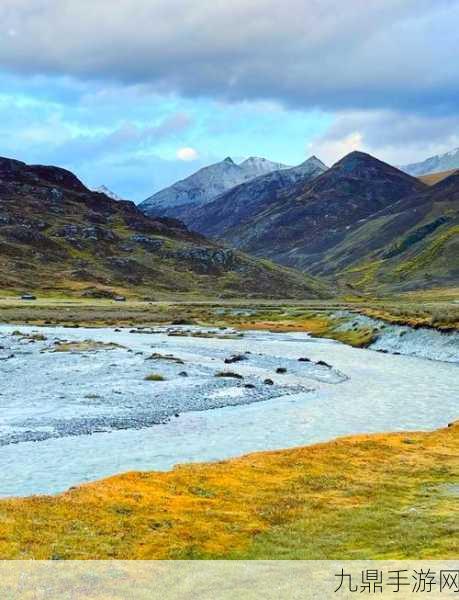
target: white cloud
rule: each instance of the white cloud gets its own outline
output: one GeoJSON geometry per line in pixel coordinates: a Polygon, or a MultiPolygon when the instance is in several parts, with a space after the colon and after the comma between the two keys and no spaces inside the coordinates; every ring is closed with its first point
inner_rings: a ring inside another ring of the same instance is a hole
{"type": "Polygon", "coordinates": [[[197,150],[191,147],[183,147],[179,149],[178,148],[176,155],[176,156],[179,160],[186,161],[193,161],[198,159],[199,157],[197,150]]]}
{"type": "Polygon", "coordinates": [[[327,164],[331,165],[344,156],[349,153],[356,150],[365,151],[362,133],[356,131],[348,134],[340,138],[330,139],[324,136],[323,138],[309,144],[308,145],[307,155],[314,154],[327,164]]]}
{"type": "Polygon", "coordinates": [[[330,165],[352,150],[364,151],[394,165],[400,165],[423,160],[429,156],[443,153],[459,146],[459,116],[451,115],[417,115],[385,110],[371,110],[367,111],[346,111],[337,113],[332,124],[327,131],[314,139],[307,146],[307,154],[315,154],[330,165]]]}

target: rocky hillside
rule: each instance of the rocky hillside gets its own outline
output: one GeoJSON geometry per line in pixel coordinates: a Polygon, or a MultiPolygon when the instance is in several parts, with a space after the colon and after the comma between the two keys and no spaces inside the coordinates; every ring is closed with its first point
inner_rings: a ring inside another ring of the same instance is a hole
{"type": "Polygon", "coordinates": [[[99,295],[119,293],[148,297],[175,294],[197,294],[201,296],[250,295],[281,297],[315,297],[328,294],[324,285],[297,272],[253,259],[209,241],[198,234],[190,233],[181,222],[165,218],[152,219],[146,216],[131,202],[114,200],[103,194],[88,190],[72,173],[56,167],[30,166],[18,161],[0,158],[0,289],[4,292],[31,291],[73,293],[81,295],[99,295]]]}
{"type": "Polygon", "coordinates": [[[352,152],[301,190],[294,186],[290,193],[285,193],[272,206],[244,224],[226,232],[224,238],[234,245],[256,255],[268,257],[287,265],[321,272],[323,262],[329,251],[341,243],[370,216],[405,197],[424,190],[428,187],[418,180],[371,156],[360,152],[352,152]]]}
{"type": "Polygon", "coordinates": [[[220,195],[212,202],[203,206],[192,204],[177,208],[172,214],[187,224],[191,229],[217,238],[229,235],[232,229],[244,224],[274,204],[286,193],[291,193],[293,189],[302,189],[311,181],[326,171],[327,167],[317,158],[313,156],[297,167],[279,170],[263,175],[234,187],[220,195]]]}
{"type": "Polygon", "coordinates": [[[151,216],[171,216],[175,213],[177,208],[181,208],[191,204],[202,206],[210,202],[220,194],[241,183],[263,174],[285,167],[279,163],[275,163],[263,158],[251,157],[239,164],[228,157],[222,161],[201,169],[192,175],[153,195],[140,204],[139,208],[145,213],[151,216]]]}

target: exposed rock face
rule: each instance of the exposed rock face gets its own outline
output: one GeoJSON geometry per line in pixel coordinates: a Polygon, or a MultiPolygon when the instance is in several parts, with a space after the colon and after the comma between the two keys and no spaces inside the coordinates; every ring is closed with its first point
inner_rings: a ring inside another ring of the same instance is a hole
{"type": "Polygon", "coordinates": [[[119,237],[115,235],[112,230],[101,227],[96,225],[87,227],[70,224],[68,224],[57,230],[56,229],[55,234],[57,237],[61,237],[69,241],[87,240],[96,242],[97,241],[115,241],[119,237]]]}
{"type": "Polygon", "coordinates": [[[162,252],[162,256],[166,258],[173,258],[180,261],[182,260],[194,265],[198,272],[221,272],[231,270],[244,270],[244,262],[238,259],[234,251],[230,249],[214,249],[208,248],[194,248],[182,250],[162,252]]]}
{"type": "Polygon", "coordinates": [[[261,176],[237,186],[220,195],[212,202],[203,207],[195,205],[190,205],[176,209],[175,214],[180,218],[192,229],[212,237],[225,237],[232,229],[244,224],[274,204],[286,193],[291,193],[292,189],[304,187],[308,183],[326,171],[327,167],[317,158],[313,156],[299,166],[287,169],[278,170],[261,176]]]}
{"type": "Polygon", "coordinates": [[[0,279],[2,289],[17,290],[57,289],[71,293],[100,292],[110,298],[124,289],[144,295],[152,291],[167,292],[199,292],[216,296],[223,292],[244,295],[250,293],[279,297],[299,296],[312,297],[328,293],[326,287],[303,275],[274,266],[268,266],[207,240],[201,235],[190,232],[181,221],[169,218],[149,218],[131,202],[113,200],[106,195],[88,190],[71,172],[55,167],[29,166],[19,161],[0,158],[0,279]]]}
{"type": "Polygon", "coordinates": [[[136,234],[130,237],[130,241],[139,244],[149,251],[158,251],[165,243],[163,239],[154,238],[139,234],[136,234]]]}
{"type": "Polygon", "coordinates": [[[279,163],[274,163],[265,159],[252,157],[238,165],[228,156],[222,161],[201,169],[192,175],[153,195],[140,204],[139,208],[148,215],[177,216],[173,209],[191,204],[204,205],[211,201],[221,193],[245,181],[252,179],[257,176],[284,167],[279,163]]]}

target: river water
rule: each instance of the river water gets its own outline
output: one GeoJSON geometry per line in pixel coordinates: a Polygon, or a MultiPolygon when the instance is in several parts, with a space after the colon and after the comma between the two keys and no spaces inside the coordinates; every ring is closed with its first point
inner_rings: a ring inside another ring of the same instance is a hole
{"type": "Polygon", "coordinates": [[[305,445],[359,432],[402,431],[438,428],[459,417],[459,364],[353,348],[330,340],[311,338],[305,333],[278,334],[266,332],[245,332],[242,338],[230,330],[205,330],[204,338],[198,328],[178,327],[139,331],[132,330],[0,326],[0,497],[60,492],[71,486],[129,470],[166,470],[179,463],[222,459],[254,451],[305,445]],[[100,343],[89,351],[56,352],[64,342],[79,342],[87,340],[100,343]],[[165,381],[148,381],[144,378],[151,373],[163,375],[165,381]],[[221,371],[234,373],[244,378],[215,377],[221,371]],[[244,359],[225,364],[235,354],[244,359]]]}

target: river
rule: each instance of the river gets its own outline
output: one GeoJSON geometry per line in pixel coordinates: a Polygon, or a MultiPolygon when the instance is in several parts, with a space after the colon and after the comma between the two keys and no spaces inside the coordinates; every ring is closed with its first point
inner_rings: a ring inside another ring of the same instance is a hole
{"type": "Polygon", "coordinates": [[[303,333],[244,332],[243,337],[230,330],[205,330],[183,327],[139,331],[129,330],[10,326],[0,326],[0,497],[59,492],[78,484],[129,470],[166,470],[179,463],[222,459],[250,452],[305,445],[359,432],[404,431],[442,427],[459,416],[459,364],[353,348],[330,340],[312,338],[303,333]],[[67,344],[88,340],[98,343],[87,351],[55,352],[67,344]],[[230,370],[244,379],[214,376],[230,370]],[[165,381],[146,381],[150,373],[161,374],[165,381]],[[244,359],[228,364],[223,361],[236,355],[244,359]]]}

